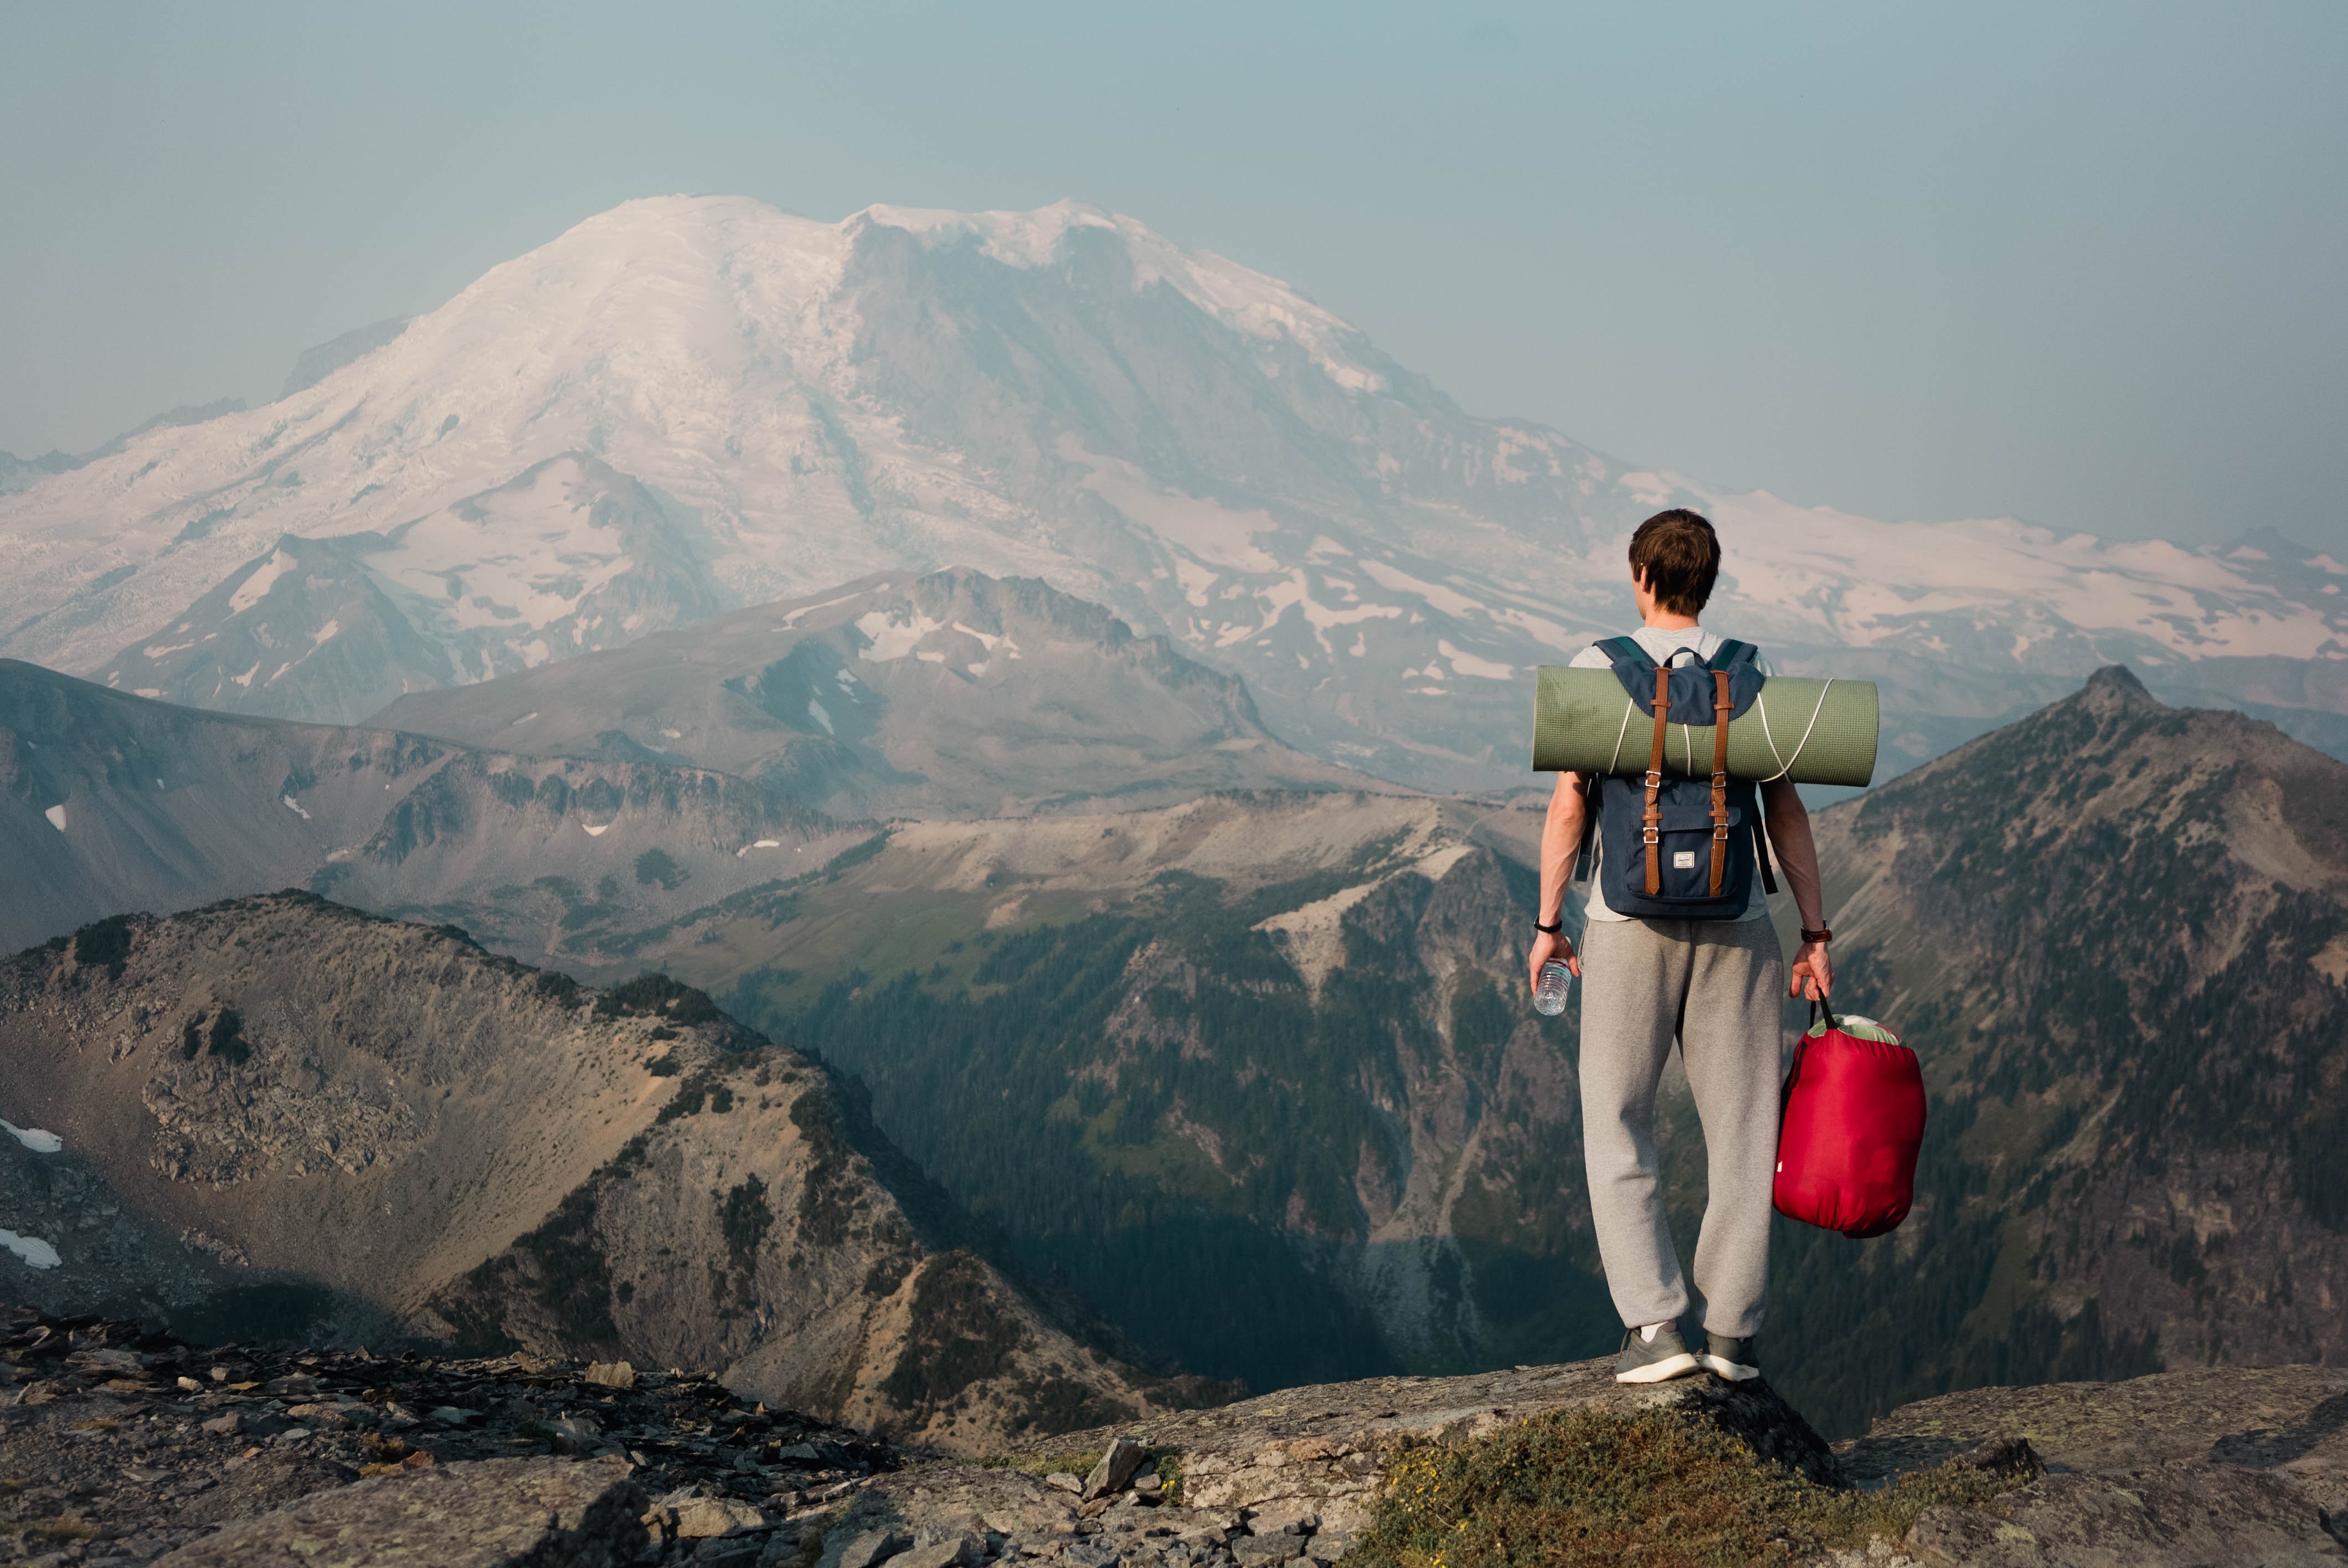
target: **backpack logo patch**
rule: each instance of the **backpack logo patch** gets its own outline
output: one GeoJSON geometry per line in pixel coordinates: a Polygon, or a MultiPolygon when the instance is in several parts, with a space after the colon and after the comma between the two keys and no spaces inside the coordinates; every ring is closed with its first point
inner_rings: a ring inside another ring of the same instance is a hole
{"type": "Polygon", "coordinates": [[[1695,854],[1692,851],[1677,851],[1673,854],[1673,865],[1675,869],[1694,869],[1695,863],[1695,854]]]}

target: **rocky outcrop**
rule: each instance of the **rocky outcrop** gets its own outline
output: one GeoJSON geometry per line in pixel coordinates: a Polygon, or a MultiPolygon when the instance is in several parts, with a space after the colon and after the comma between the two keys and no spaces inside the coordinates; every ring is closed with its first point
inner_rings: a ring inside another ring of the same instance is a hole
{"type": "Polygon", "coordinates": [[[609,1568],[635,1562],[648,1537],[640,1517],[647,1500],[625,1460],[613,1458],[576,1462],[555,1460],[504,1459],[409,1471],[368,1480],[239,1524],[158,1559],[158,1568],[374,1568],[394,1564],[456,1568],[609,1568]]]}
{"type": "Polygon", "coordinates": [[[2050,1474],[1978,1508],[1931,1507],[1919,1517],[1905,1545],[1915,1561],[1940,1568],[2087,1568],[2117,1562],[2162,1568],[2240,1563],[2336,1563],[2348,1555],[2348,1370],[2326,1365],[2251,1368],[2204,1368],[2101,1383],[1973,1389],[1908,1405],[1876,1421],[1866,1437],[1840,1447],[1847,1471],[1861,1484],[1875,1483],[1990,1443],[2025,1441],[2050,1474]]]}
{"type": "Polygon", "coordinates": [[[968,1245],[964,1222],[871,1127],[855,1091],[810,1057],[767,1043],[688,989],[656,975],[601,993],[489,954],[453,931],[377,920],[303,894],[238,901],[165,920],[113,921],[0,966],[0,1118],[42,1134],[48,1154],[20,1145],[0,1165],[17,1191],[44,1194],[31,1248],[0,1255],[0,1292],[61,1311],[127,1308],[183,1327],[341,1344],[417,1335],[474,1347],[715,1370],[756,1397],[966,1450],[1147,1412],[1198,1394],[1143,1375],[1069,1337],[968,1245]],[[167,1238],[155,1256],[139,1255],[139,1236],[167,1238]]]}
{"type": "MultiPolygon", "coordinates": [[[[1237,1511],[1272,1532],[1303,1520],[1333,1536],[1350,1537],[1367,1524],[1393,1458],[1416,1448],[1476,1440],[1532,1417],[1568,1409],[1596,1409],[1626,1413],[1663,1409],[1725,1431],[1763,1457],[1822,1483],[1838,1475],[1834,1455],[1803,1419],[1765,1383],[1732,1384],[1704,1377],[1640,1387],[1615,1383],[1611,1359],[1454,1378],[1399,1377],[1292,1389],[1214,1409],[1167,1416],[1135,1432],[1156,1451],[1173,1455],[1180,1466],[1182,1500],[1195,1507],[1237,1511]]],[[[1117,1434],[1107,1429],[1061,1440],[1072,1446],[1107,1445],[1117,1434]]]]}

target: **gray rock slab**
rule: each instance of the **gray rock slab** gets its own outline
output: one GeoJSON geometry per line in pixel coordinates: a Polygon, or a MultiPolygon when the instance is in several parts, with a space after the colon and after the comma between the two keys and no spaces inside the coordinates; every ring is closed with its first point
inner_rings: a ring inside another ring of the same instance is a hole
{"type": "Polygon", "coordinates": [[[1839,1446],[1848,1474],[1861,1485],[1935,1464],[1993,1439],[2025,1439],[2050,1469],[2077,1471],[2136,1470],[2180,1459],[2286,1472],[2328,1510],[2348,1509],[2348,1368],[2326,1366],[2204,1368],[2154,1374],[2121,1381],[1972,1389],[1906,1405],[1876,1420],[1864,1438],[1839,1446]]]}
{"type": "Polygon", "coordinates": [[[623,1460],[512,1459],[450,1463],[367,1480],[235,1524],[159,1559],[157,1568],[612,1568],[633,1561],[647,1539],[639,1518],[647,1500],[623,1460]]]}
{"type": "Polygon", "coordinates": [[[2050,1476],[1976,1509],[1931,1508],[1919,1517],[1905,1543],[1908,1553],[1929,1568],[2228,1568],[2253,1563],[2261,1568],[2336,1568],[2348,1555],[2316,1503],[2288,1477],[2190,1459],[2132,1471],[2076,1472],[2050,1476]]]}

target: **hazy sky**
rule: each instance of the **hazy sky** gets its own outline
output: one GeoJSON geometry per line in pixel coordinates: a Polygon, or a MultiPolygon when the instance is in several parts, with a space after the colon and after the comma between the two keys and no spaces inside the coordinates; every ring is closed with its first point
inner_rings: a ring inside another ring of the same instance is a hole
{"type": "Polygon", "coordinates": [[[174,404],[273,396],[300,349],[380,317],[430,310],[489,267],[628,197],[683,190],[744,193],[824,219],[877,201],[974,209],[1083,198],[1290,280],[1478,413],[1529,415],[1633,461],[1890,518],[2014,514],[2054,528],[2207,541],[2264,525],[2336,551],[2348,531],[2348,9],[2341,5],[1507,6],[1220,4],[607,5],[0,4],[0,448],[80,450],[174,404]]]}

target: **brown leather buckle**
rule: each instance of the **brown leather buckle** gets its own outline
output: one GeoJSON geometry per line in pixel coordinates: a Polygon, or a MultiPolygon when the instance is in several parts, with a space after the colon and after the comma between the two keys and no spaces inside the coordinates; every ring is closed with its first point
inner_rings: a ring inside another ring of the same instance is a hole
{"type": "Polygon", "coordinates": [[[1659,833],[1656,827],[1650,825],[1643,829],[1643,844],[1653,845],[1659,844],[1659,833]]]}
{"type": "Polygon", "coordinates": [[[1729,836],[1729,825],[1725,823],[1716,823],[1713,835],[1715,842],[1725,842],[1729,836]]]}
{"type": "Polygon", "coordinates": [[[1650,790],[1657,790],[1661,788],[1663,781],[1660,771],[1651,769],[1644,775],[1644,787],[1650,790]]]}

